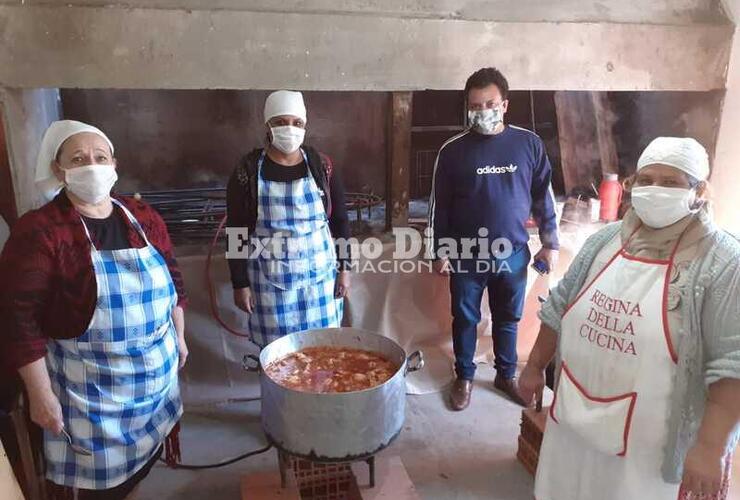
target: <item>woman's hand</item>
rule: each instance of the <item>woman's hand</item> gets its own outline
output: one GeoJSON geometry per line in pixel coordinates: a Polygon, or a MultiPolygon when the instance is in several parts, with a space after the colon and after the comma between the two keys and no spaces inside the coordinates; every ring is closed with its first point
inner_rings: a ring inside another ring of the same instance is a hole
{"type": "Polygon", "coordinates": [[[30,416],[32,421],[42,428],[52,433],[57,436],[60,435],[64,426],[63,422],[61,405],[57,397],[50,388],[38,390],[29,391],[30,416]]]}
{"type": "Polygon", "coordinates": [[[534,398],[538,402],[542,401],[542,396],[546,383],[545,370],[555,355],[558,340],[557,333],[544,323],[542,323],[535,344],[530,353],[528,361],[525,367],[522,371],[518,380],[518,391],[520,396],[527,404],[531,404],[534,398]]]}
{"type": "Polygon", "coordinates": [[[179,369],[182,369],[186,363],[189,353],[189,351],[185,340],[184,335],[178,335],[178,343],[179,365],[179,369]]]}
{"type": "Polygon", "coordinates": [[[727,450],[740,418],[740,380],[727,378],[718,380],[709,386],[705,409],[701,424],[695,442],[688,452],[684,464],[684,473],[682,481],[682,491],[685,495],[679,498],[710,498],[719,493],[723,485],[726,462],[727,450]]]}
{"type": "Polygon", "coordinates": [[[182,369],[186,363],[189,352],[185,339],[185,324],[184,309],[180,306],[176,306],[173,310],[172,315],[173,323],[177,334],[178,346],[179,369],[182,369]]]}
{"type": "Polygon", "coordinates": [[[236,306],[241,310],[246,312],[250,314],[254,312],[254,298],[251,291],[250,287],[234,289],[234,302],[236,306]]]}
{"type": "Polygon", "coordinates": [[[689,494],[706,496],[700,498],[712,498],[721,491],[725,463],[725,447],[710,446],[698,440],[689,451],[685,459],[681,491],[688,498],[693,498],[689,494]]]}
{"type": "Polygon", "coordinates": [[[343,298],[348,295],[351,284],[351,280],[349,271],[340,271],[337,277],[335,287],[335,298],[343,298]]]}
{"type": "Polygon", "coordinates": [[[42,357],[19,368],[18,372],[23,380],[28,395],[31,420],[42,428],[51,432],[56,435],[60,434],[64,426],[61,406],[57,396],[53,393],[45,359],[42,357]]]}
{"type": "Polygon", "coordinates": [[[534,399],[537,401],[541,400],[546,380],[544,370],[536,367],[531,363],[528,362],[520,375],[518,382],[518,391],[523,400],[530,406],[534,399]]]}

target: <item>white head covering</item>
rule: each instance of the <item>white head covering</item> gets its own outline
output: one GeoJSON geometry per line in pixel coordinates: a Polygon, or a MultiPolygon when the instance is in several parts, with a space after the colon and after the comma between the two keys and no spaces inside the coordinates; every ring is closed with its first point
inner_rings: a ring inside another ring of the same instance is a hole
{"type": "Polygon", "coordinates": [[[302,93],[293,91],[280,90],[272,93],[266,98],[264,109],[264,122],[266,123],[275,116],[288,115],[299,117],[305,122],[307,121],[307,115],[302,93]]]}
{"type": "Polygon", "coordinates": [[[91,125],[72,120],[60,120],[52,123],[47,129],[44,135],[37,160],[35,180],[37,188],[40,193],[43,202],[51,200],[63,186],[52,170],[51,163],[56,157],[61,146],[70,137],[79,133],[86,132],[97,134],[106,140],[113,154],[114,149],[110,140],[101,130],[91,125]]]}
{"type": "Polygon", "coordinates": [[[666,137],[658,137],[647,146],[640,157],[637,164],[637,171],[650,165],[662,164],[674,167],[701,181],[706,180],[709,175],[709,164],[708,155],[705,149],[699,142],[692,138],[666,137]]]}

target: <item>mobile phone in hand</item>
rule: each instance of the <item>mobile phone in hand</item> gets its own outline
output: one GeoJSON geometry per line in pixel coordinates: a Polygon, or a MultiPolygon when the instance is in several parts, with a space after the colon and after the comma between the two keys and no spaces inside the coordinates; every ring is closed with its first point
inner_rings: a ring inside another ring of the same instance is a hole
{"type": "Polygon", "coordinates": [[[534,260],[533,264],[531,266],[537,273],[541,275],[545,275],[549,273],[550,270],[548,265],[546,261],[540,260],[534,260]]]}

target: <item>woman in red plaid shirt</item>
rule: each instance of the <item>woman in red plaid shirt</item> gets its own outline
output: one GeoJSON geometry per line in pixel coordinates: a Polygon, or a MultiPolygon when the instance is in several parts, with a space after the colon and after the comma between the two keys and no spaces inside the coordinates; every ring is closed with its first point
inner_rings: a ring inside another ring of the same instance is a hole
{"type": "Polygon", "coordinates": [[[25,214],[14,226],[0,259],[0,320],[4,326],[0,339],[0,360],[6,370],[19,373],[28,394],[31,419],[43,429],[47,475],[57,496],[64,497],[76,488],[80,499],[123,499],[147,473],[162,452],[162,444],[175,428],[182,411],[176,372],[188,357],[184,334],[184,288],[164,222],[145,202],[110,194],[117,177],[112,143],[100,130],[89,125],[68,120],[53,123],[44,135],[37,170],[37,185],[47,196],[59,191],[53,199],[39,209],[25,214]]]}

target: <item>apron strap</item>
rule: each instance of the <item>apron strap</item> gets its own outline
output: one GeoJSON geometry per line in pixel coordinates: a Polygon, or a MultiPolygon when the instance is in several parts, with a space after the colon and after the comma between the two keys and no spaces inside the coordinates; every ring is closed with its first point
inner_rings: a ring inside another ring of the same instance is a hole
{"type": "Polygon", "coordinates": [[[691,225],[690,223],[682,232],[679,236],[669,258],[669,266],[672,266],[680,244],[684,236],[688,231],[688,229],[691,225]]]}
{"type": "MultiPolygon", "coordinates": [[[[586,292],[601,275],[613,262],[618,256],[626,252],[627,247],[637,232],[642,226],[642,222],[636,229],[632,232],[625,242],[607,262],[604,266],[592,279],[588,284],[583,287],[573,300],[573,301],[566,305],[563,315],[564,316],[572,307],[586,292]]],[[[688,226],[686,227],[677,240],[668,260],[669,272],[671,268],[680,243],[688,228],[688,226]]]]}
{"type": "MultiPolygon", "coordinates": [[[[151,245],[146,235],[138,221],[128,209],[119,201],[112,197],[110,198],[113,204],[121,208],[121,209],[133,226],[137,231],[147,246],[151,246],[151,245]]],[[[83,228],[92,248],[96,250],[95,246],[83,217],[79,215],[83,228]]]]}
{"type": "Polygon", "coordinates": [[[266,149],[263,149],[258,159],[257,164],[257,172],[258,180],[259,182],[261,169],[264,162],[264,160],[266,156],[266,149]]]}
{"type": "Polygon", "coordinates": [[[91,245],[92,249],[96,250],[95,246],[88,229],[86,225],[82,216],[78,214],[81,223],[85,232],[86,236],[88,239],[91,245]]]}
{"type": "MultiPolygon", "coordinates": [[[[619,249],[613,254],[599,272],[584,286],[581,289],[572,301],[566,305],[562,315],[563,316],[568,313],[573,306],[591,287],[602,274],[626,248],[636,233],[640,226],[639,226],[630,234],[625,243],[621,245],[619,249]]],[[[618,233],[616,237],[620,237],[618,233]]]]}
{"type": "MultiPolygon", "coordinates": [[[[304,149],[300,147],[300,150],[304,160],[308,174],[309,181],[320,194],[323,198],[324,194],[320,189],[314,178],[310,168],[309,163],[308,157],[304,149]]],[[[257,184],[258,198],[259,196],[259,185],[264,182],[261,176],[261,170],[265,160],[266,156],[266,149],[263,148],[257,161],[257,184]]],[[[259,201],[257,205],[258,209],[257,213],[259,218],[259,201]]]]}
{"type": "MultiPolygon", "coordinates": [[[[691,225],[690,223],[682,232],[677,239],[675,244],[667,260],[668,266],[672,266],[680,244],[684,236],[688,231],[688,230],[691,225]]],[[[635,229],[624,244],[617,253],[626,253],[626,249],[628,245],[638,230],[642,227],[642,223],[635,229]]]]}
{"type": "MultiPolygon", "coordinates": [[[[257,162],[257,170],[258,180],[260,179],[260,175],[262,166],[266,157],[266,149],[262,149],[262,150],[257,162]]],[[[300,150],[309,173],[310,175],[310,170],[307,155],[303,148],[299,148],[300,150]]]]}
{"type": "Polygon", "coordinates": [[[125,205],[111,196],[113,203],[120,207],[131,223],[143,239],[147,246],[152,246],[148,239],[143,229],[138,221],[128,209],[124,206],[125,205]]]}

